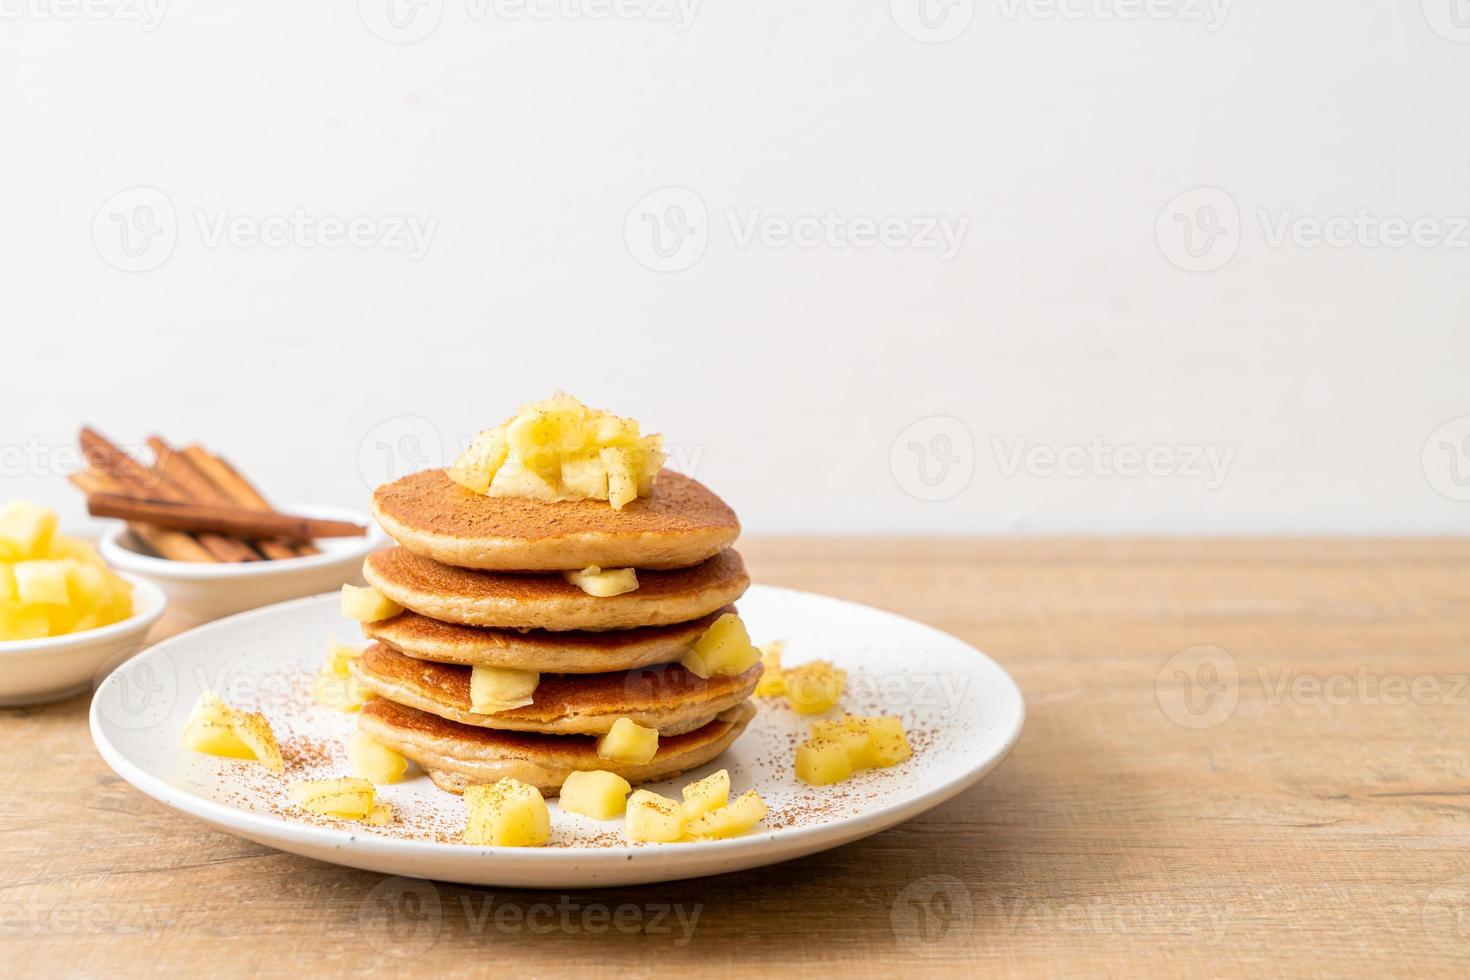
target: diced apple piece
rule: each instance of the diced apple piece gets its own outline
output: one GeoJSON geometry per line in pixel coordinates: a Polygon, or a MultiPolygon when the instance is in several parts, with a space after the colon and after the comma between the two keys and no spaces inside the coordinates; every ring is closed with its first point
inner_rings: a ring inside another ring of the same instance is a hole
{"type": "Polygon", "coordinates": [[[393,617],[402,611],[403,607],[389,599],[373,587],[359,587],[344,583],[342,590],[342,613],[350,618],[366,623],[376,622],[393,617]]]}
{"type": "Polygon", "coordinates": [[[766,803],[755,790],[749,790],[728,804],[694,818],[685,825],[686,835],[699,838],[727,838],[746,833],[764,818],[768,811],[766,803]]]}
{"type": "Polygon", "coordinates": [[[181,736],[181,746],[187,750],[210,755],[247,760],[255,760],[254,751],[240,738],[230,724],[204,719],[196,719],[186,723],[181,736]]]}
{"type": "Polygon", "coordinates": [[[727,804],[730,790],[730,779],[728,770],[722,769],[702,779],[686,785],[682,790],[686,818],[692,818],[710,812],[727,804]]]}
{"type": "Polygon", "coordinates": [[[484,494],[500,467],[504,464],[509,449],[503,429],[486,429],[479,433],[470,446],[447,471],[448,477],[475,493],[484,494]]]}
{"type": "Polygon", "coordinates": [[[538,672],[479,665],[472,667],[470,690],[472,711],[478,714],[493,714],[533,703],[535,691],[539,684],[540,676],[538,672]]]}
{"type": "Polygon", "coordinates": [[[576,496],[602,500],[608,498],[608,475],[606,467],[601,458],[600,452],[595,451],[564,459],[561,464],[561,480],[566,489],[576,496]]]}
{"type": "Polygon", "coordinates": [[[638,492],[640,469],[638,456],[635,450],[619,447],[609,447],[601,450],[601,457],[607,472],[608,486],[608,499],[614,510],[618,510],[638,497],[638,492]]]}
{"type": "Polygon", "coordinates": [[[59,560],[41,559],[18,561],[13,568],[20,603],[66,605],[69,600],[67,581],[67,562],[59,560]]]}
{"type": "Polygon", "coordinates": [[[240,711],[228,705],[212,692],[204,691],[194,706],[181,734],[181,747],[206,754],[258,761],[274,772],[284,771],[284,762],[277,742],[266,718],[260,713],[240,711]]]}
{"type": "Polygon", "coordinates": [[[496,846],[541,846],[549,840],[550,832],[549,812],[541,793],[532,785],[507,777],[489,785],[470,786],[465,792],[464,797],[467,810],[467,822],[464,838],[468,844],[496,846]]]}
{"type": "Polygon", "coordinates": [[[289,787],[288,796],[292,801],[311,812],[338,817],[361,820],[366,818],[372,813],[375,802],[375,789],[370,781],[360,778],[349,777],[336,779],[302,781],[289,787]]]}
{"type": "Polygon", "coordinates": [[[865,765],[883,767],[892,766],[911,757],[912,750],[905,733],[901,719],[895,716],[857,716],[847,715],[843,721],[848,730],[864,733],[868,741],[865,765]]]}
{"type": "Polygon", "coordinates": [[[71,559],[84,564],[105,568],[105,563],[94,545],[89,542],[72,538],[59,534],[53,534],[44,553],[35,556],[56,559],[71,559]]]}
{"type": "Polygon", "coordinates": [[[580,588],[587,594],[596,597],[611,597],[634,591],[638,588],[636,570],[632,568],[614,569],[602,569],[596,565],[577,571],[564,571],[563,575],[567,582],[580,588]]]}
{"type": "Polygon", "coordinates": [[[353,731],[349,736],[347,742],[348,755],[356,775],[375,784],[390,784],[400,782],[407,770],[408,760],[396,751],[373,740],[361,731],[353,731]]]}
{"type": "Polygon", "coordinates": [[[682,839],[685,819],[682,803],[647,790],[636,790],[627,800],[625,830],[630,840],[637,842],[672,842],[682,839]]]}
{"type": "Polygon", "coordinates": [[[254,751],[235,733],[233,726],[233,710],[212,692],[204,691],[196,702],[185,724],[181,737],[181,747],[199,753],[242,759],[255,759],[254,751]]]}
{"type": "Polygon", "coordinates": [[[604,820],[623,814],[631,787],[628,781],[614,773],[599,770],[573,772],[567,778],[561,789],[559,806],[565,811],[604,820]]]}
{"type": "Polygon", "coordinates": [[[608,732],[597,741],[597,753],[600,757],[619,762],[638,765],[646,764],[655,756],[658,746],[658,733],[656,729],[641,726],[626,717],[619,717],[608,732]]]}
{"type": "Polygon", "coordinates": [[[345,679],[351,675],[350,668],[351,662],[361,656],[363,649],[339,643],[334,640],[329,644],[327,658],[322,668],[323,672],[345,679]]]}
{"type": "Polygon", "coordinates": [[[637,477],[637,493],[641,498],[651,495],[658,475],[667,458],[666,454],[662,451],[662,435],[652,434],[638,440],[638,450],[641,457],[639,461],[639,471],[637,477]]]}
{"type": "Polygon", "coordinates": [[[263,764],[269,770],[279,773],[284,772],[284,763],[281,751],[269,723],[263,714],[255,712],[232,711],[231,727],[235,734],[250,750],[254,758],[263,764]]]}
{"type": "Polygon", "coordinates": [[[853,769],[847,738],[818,737],[805,741],[797,749],[795,759],[795,771],[798,778],[813,785],[825,785],[844,781],[852,775],[853,769]]]}
{"type": "Polygon", "coordinates": [[[800,714],[813,714],[825,712],[836,706],[844,690],[846,674],[833,666],[831,662],[818,660],[787,669],[784,673],[785,694],[791,708],[800,714]]]}
{"type": "Polygon", "coordinates": [[[781,659],[785,644],[783,640],[759,646],[763,671],[754,691],[755,696],[771,697],[779,696],[785,693],[784,675],[782,670],[781,659]]]}
{"type": "Polygon", "coordinates": [[[366,823],[375,826],[387,826],[393,822],[393,812],[391,804],[384,801],[379,801],[374,803],[371,811],[366,819],[366,823]]]}
{"type": "Polygon", "coordinates": [[[341,712],[355,712],[362,708],[369,694],[354,677],[342,678],[329,671],[323,671],[316,676],[313,686],[313,699],[324,706],[341,712]]]}
{"type": "Polygon", "coordinates": [[[720,616],[693,645],[682,661],[684,667],[701,678],[742,674],[760,660],[761,653],[751,642],[745,626],[736,613],[727,613],[720,616]]]}
{"type": "Polygon", "coordinates": [[[11,500],[0,508],[0,558],[11,560],[21,560],[39,557],[45,553],[57,525],[57,515],[48,508],[32,502],[21,500],[11,500]]]}

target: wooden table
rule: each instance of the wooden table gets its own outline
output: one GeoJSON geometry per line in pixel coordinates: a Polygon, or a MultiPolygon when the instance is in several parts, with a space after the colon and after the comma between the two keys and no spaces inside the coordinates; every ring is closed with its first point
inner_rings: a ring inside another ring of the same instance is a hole
{"type": "Polygon", "coordinates": [[[975,971],[1020,975],[1470,975],[1470,541],[993,541],[770,539],[742,544],[757,580],[840,595],[925,620],[981,646],[1013,674],[1028,698],[1029,723],[1014,756],[981,784],[924,817],[840,850],[741,874],[658,886],[556,894],[416,883],[309,861],[216,833],[136,793],[104,767],[87,736],[84,699],[39,709],[0,711],[0,730],[11,770],[0,799],[0,971],[109,974],[365,971],[380,967],[522,976],[558,971],[597,977],[678,969],[735,976],[783,976],[796,966],[846,978],[975,971]]]}

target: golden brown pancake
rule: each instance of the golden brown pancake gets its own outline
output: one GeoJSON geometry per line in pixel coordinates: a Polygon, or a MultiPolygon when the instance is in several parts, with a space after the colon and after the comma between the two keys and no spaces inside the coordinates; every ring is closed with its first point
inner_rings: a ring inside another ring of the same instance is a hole
{"type": "Polygon", "coordinates": [[[514,574],[450,567],[397,546],[370,554],[363,564],[365,580],[398,604],[432,619],[465,625],[515,629],[574,630],[614,630],[681,623],[701,618],[737,600],[750,582],[739,554],[731,548],[692,568],[669,570],[639,570],[637,590],[612,597],[593,597],[558,574],[514,574]]]}
{"type": "Polygon", "coordinates": [[[712,760],[729,746],[757,713],[755,707],[746,701],[695,731],[660,739],[659,749],[649,764],[635,765],[606,760],[596,754],[596,739],[590,736],[565,736],[522,733],[462,725],[376,696],[363,707],[358,723],[360,731],[418,763],[442,789],[461,794],[468,785],[489,784],[507,776],[532,784],[544,793],[555,795],[571,771],[611,770],[634,784],[666,779],[712,760]]]}
{"type": "Polygon", "coordinates": [[[618,718],[625,717],[669,736],[697,729],[750,696],[762,672],[759,663],[738,676],[703,679],[676,664],[620,672],[574,675],[544,674],[530,704],[494,714],[474,713],[470,693],[472,667],[418,661],[374,642],[350,665],[354,676],[375,695],[463,724],[507,730],[560,734],[600,735],[607,733],[618,718]]]}
{"type": "Polygon", "coordinates": [[[388,535],[406,548],[449,565],[500,571],[546,571],[579,569],[594,565],[604,568],[677,568],[695,565],[721,552],[736,540],[741,528],[733,510],[703,485],[682,474],[665,470],[658,477],[651,495],[614,510],[606,501],[590,500],[551,502],[519,497],[491,497],[475,493],[451,481],[442,469],[425,470],[377,488],[372,499],[373,514],[388,535]]]}
{"type": "Polygon", "coordinates": [[[386,620],[361,625],[365,635],[413,658],[443,663],[492,666],[549,673],[583,674],[625,670],[679,661],[720,614],[737,611],[731,605],[693,621],[664,626],[601,632],[503,630],[446,623],[408,611],[386,620]]]}

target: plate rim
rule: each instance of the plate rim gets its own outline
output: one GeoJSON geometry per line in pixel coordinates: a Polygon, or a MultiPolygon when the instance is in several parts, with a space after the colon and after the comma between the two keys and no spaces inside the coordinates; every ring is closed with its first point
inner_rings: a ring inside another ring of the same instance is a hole
{"type": "MultiPolygon", "coordinates": [[[[297,844],[331,851],[349,843],[364,859],[400,860],[417,856],[427,859],[463,858],[523,865],[552,863],[558,867],[588,862],[629,866],[654,860],[673,865],[733,858],[776,845],[783,852],[813,845],[806,853],[842,845],[881,832],[944,803],[979,782],[1007,758],[1018,743],[1027,716],[1024,696],[1007,670],[985,652],[955,635],[886,609],[833,596],[778,586],[755,584],[752,589],[835,603],[879,614],[965,645],[998,673],[1006,699],[1014,707],[1014,719],[996,752],[939,786],[874,811],[828,823],[764,831],[725,839],[682,842],[672,848],[631,842],[616,846],[559,845],[552,847],[512,847],[404,839],[342,828],[317,826],[227,805],[189,792],[151,774],[125,756],[104,733],[99,704],[109,686],[120,682],[121,671],[115,668],[95,689],[88,710],[89,732],[95,748],[113,771],[132,787],[163,804],[202,821],[253,839],[288,839],[297,844]],[[824,848],[821,838],[833,840],[824,848]]],[[[324,592],[243,611],[188,629],[141,650],[118,667],[174,645],[178,641],[244,620],[270,617],[290,607],[318,603],[336,592],[324,592]]]]}

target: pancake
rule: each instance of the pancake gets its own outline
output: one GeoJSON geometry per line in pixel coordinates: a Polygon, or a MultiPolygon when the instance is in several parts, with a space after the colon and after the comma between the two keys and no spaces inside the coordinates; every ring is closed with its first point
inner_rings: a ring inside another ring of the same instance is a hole
{"type": "Polygon", "coordinates": [[[500,571],[554,571],[589,567],[659,569],[694,566],[718,554],[736,540],[741,528],[733,510],[701,483],[668,469],[658,475],[652,494],[615,510],[604,500],[550,502],[518,497],[490,497],[472,492],[449,479],[443,470],[432,468],[379,487],[372,496],[373,514],[386,533],[407,549],[449,565],[500,571]]]}
{"type": "Polygon", "coordinates": [[[351,663],[352,675],[371,692],[383,698],[466,725],[508,730],[557,734],[603,735],[619,717],[627,717],[641,725],[671,736],[699,728],[752,694],[763,669],[758,664],[740,675],[702,679],[676,663],[638,670],[596,674],[543,676],[530,704],[494,714],[477,714],[472,710],[470,692],[472,667],[418,661],[375,642],[351,663]]]}
{"type": "Polygon", "coordinates": [[[571,771],[611,770],[634,784],[669,778],[713,760],[737,738],[756,714],[756,708],[746,701],[695,731],[662,739],[652,761],[638,766],[605,759],[596,754],[596,740],[589,736],[559,736],[512,732],[458,724],[375,696],[363,708],[357,724],[363,733],[418,763],[442,789],[461,794],[468,785],[487,784],[508,776],[534,785],[545,794],[555,795],[571,771]]]}
{"type": "Polygon", "coordinates": [[[593,597],[556,574],[513,574],[452,567],[414,553],[398,546],[369,554],[363,565],[365,580],[398,604],[432,619],[465,625],[518,629],[573,630],[613,630],[681,623],[703,617],[737,600],[750,583],[739,554],[730,548],[695,567],[675,570],[639,570],[637,590],[612,597],[593,597]]]}
{"type": "Polygon", "coordinates": [[[492,666],[551,673],[583,674],[625,670],[679,661],[720,614],[736,611],[731,605],[693,621],[665,626],[598,632],[566,632],[501,630],[445,623],[408,611],[386,620],[361,625],[365,635],[408,656],[441,663],[492,666]]]}

